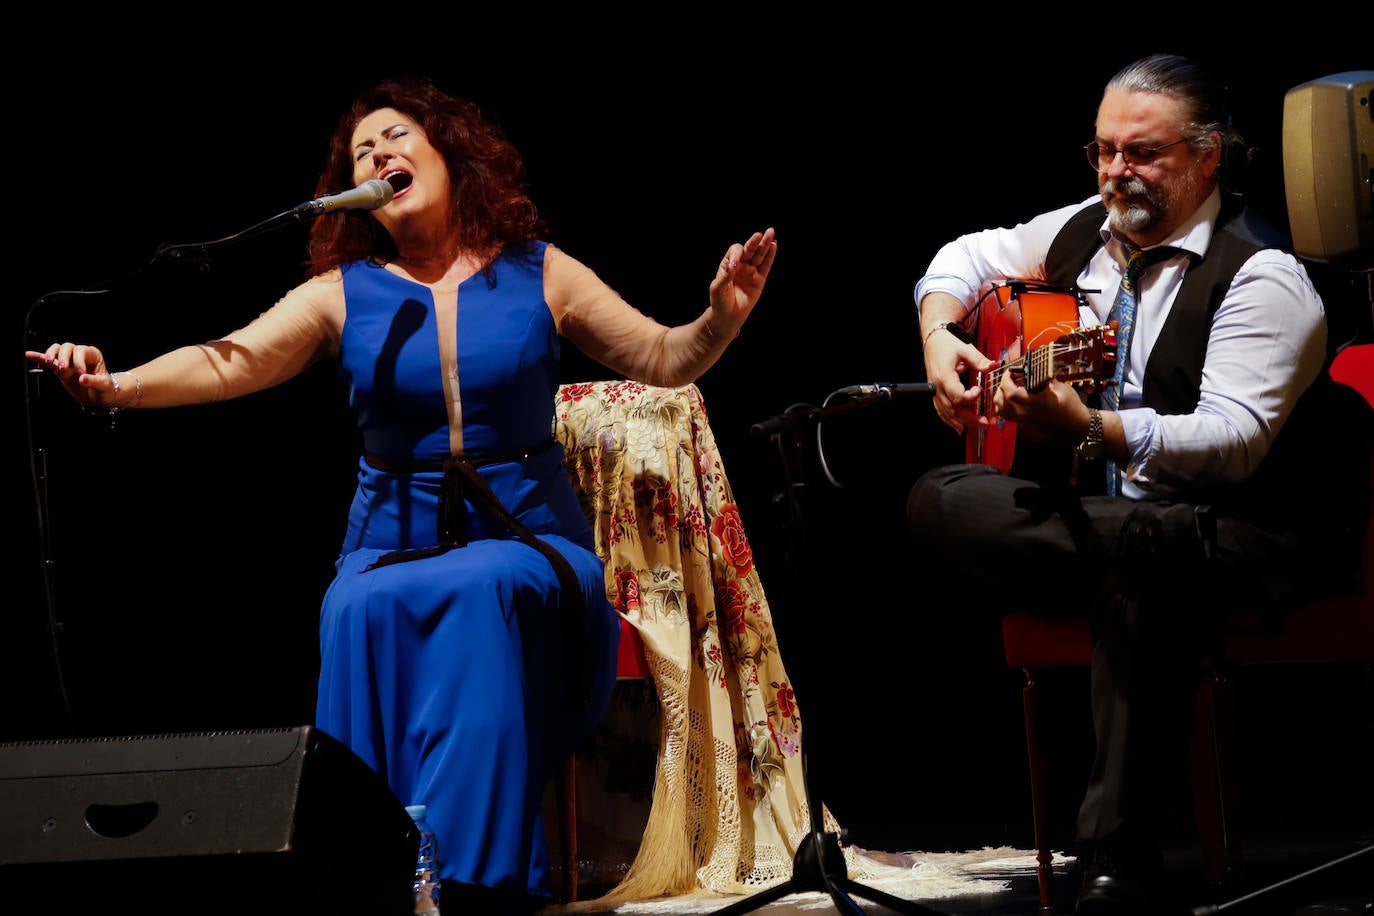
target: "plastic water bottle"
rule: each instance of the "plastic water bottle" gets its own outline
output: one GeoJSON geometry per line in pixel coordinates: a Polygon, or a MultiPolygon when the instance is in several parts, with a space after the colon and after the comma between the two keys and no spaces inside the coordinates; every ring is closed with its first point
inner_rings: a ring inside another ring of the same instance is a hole
{"type": "Polygon", "coordinates": [[[438,875],[437,840],[427,821],[427,807],[423,805],[406,806],[406,810],[420,830],[420,842],[413,886],[414,894],[414,913],[418,916],[440,916],[439,907],[440,880],[438,875]]]}

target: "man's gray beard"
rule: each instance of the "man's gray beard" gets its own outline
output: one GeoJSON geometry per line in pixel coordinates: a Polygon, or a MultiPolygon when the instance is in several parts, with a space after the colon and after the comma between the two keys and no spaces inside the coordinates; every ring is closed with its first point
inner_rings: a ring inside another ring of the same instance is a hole
{"type": "Polygon", "coordinates": [[[1158,219],[1158,214],[1152,209],[1138,203],[1123,204],[1119,202],[1115,202],[1109,206],[1109,224],[1112,229],[1124,233],[1138,233],[1151,227],[1158,219]]]}
{"type": "Polygon", "coordinates": [[[1116,231],[1124,233],[1136,233],[1148,229],[1160,219],[1163,213],[1163,207],[1153,200],[1148,188],[1141,182],[1135,179],[1120,181],[1112,179],[1103,186],[1102,192],[1109,216],[1109,226],[1116,231]],[[1108,194],[1126,193],[1132,195],[1133,199],[1129,201],[1107,200],[1108,194]]]}

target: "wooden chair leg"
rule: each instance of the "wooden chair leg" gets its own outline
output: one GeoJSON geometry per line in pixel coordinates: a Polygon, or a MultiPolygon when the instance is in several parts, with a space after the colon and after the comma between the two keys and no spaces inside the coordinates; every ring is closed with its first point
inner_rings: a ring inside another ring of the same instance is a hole
{"type": "Polygon", "coordinates": [[[555,786],[556,804],[560,821],[560,835],[564,868],[566,879],[565,894],[568,902],[577,901],[579,872],[577,838],[576,754],[569,757],[555,786]]]}
{"type": "Polygon", "coordinates": [[[1212,887],[1219,890],[1236,870],[1237,840],[1236,826],[1237,792],[1231,757],[1235,719],[1233,687],[1229,679],[1219,671],[1210,670],[1198,692],[1195,724],[1191,745],[1194,804],[1201,857],[1206,878],[1212,887]]]}
{"type": "Polygon", "coordinates": [[[1244,837],[1243,808],[1236,765],[1236,736],[1238,725],[1235,683],[1224,671],[1217,670],[1212,681],[1218,809],[1221,831],[1217,865],[1213,876],[1218,883],[1235,875],[1240,866],[1239,856],[1244,837]]]}
{"type": "Polygon", "coordinates": [[[1205,675],[1196,697],[1195,719],[1190,741],[1191,772],[1195,820],[1202,862],[1207,879],[1214,884],[1220,881],[1225,827],[1221,810],[1217,768],[1216,743],[1217,739],[1214,685],[1210,670],[1205,675]]]}
{"type": "Polygon", "coordinates": [[[1053,912],[1052,893],[1052,857],[1048,837],[1048,807],[1047,788],[1044,782],[1044,765],[1038,728],[1039,718],[1037,685],[1033,669],[1023,669],[1025,678],[1022,694],[1027,746],[1033,822],[1033,831],[1037,862],[1037,878],[1041,914],[1049,914],[1053,912]]]}

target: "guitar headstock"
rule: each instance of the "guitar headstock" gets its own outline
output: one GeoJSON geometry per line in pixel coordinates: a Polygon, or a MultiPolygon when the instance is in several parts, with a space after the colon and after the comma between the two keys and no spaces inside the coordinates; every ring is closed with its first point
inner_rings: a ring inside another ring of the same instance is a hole
{"type": "Polygon", "coordinates": [[[1053,343],[1032,349],[1025,357],[1026,375],[1024,384],[1029,390],[1038,391],[1052,380],[1066,382],[1081,390],[1094,391],[1111,380],[1115,372],[1117,357],[1116,329],[1112,324],[1081,328],[1058,337],[1053,343]]]}

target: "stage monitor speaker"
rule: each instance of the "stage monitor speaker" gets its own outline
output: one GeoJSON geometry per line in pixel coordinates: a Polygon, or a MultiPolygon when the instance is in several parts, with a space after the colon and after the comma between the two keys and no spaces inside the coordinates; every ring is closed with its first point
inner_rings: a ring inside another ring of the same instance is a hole
{"type": "Polygon", "coordinates": [[[1357,268],[1374,267],[1374,103],[1374,71],[1347,71],[1304,83],[1290,89],[1283,98],[1282,151],[1286,202],[1294,250],[1302,258],[1357,268]]]}
{"type": "Polygon", "coordinates": [[[412,882],[419,841],[418,831],[401,803],[368,765],[335,739],[311,726],[285,729],[62,740],[0,744],[0,910],[22,903],[14,912],[59,911],[86,914],[105,912],[405,916],[413,912],[412,882]]]}

